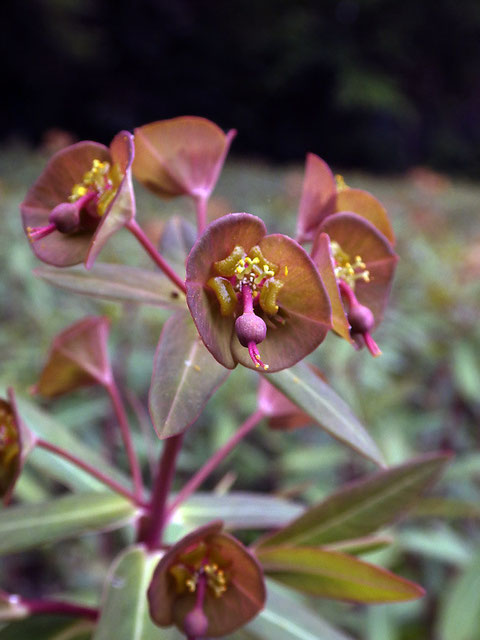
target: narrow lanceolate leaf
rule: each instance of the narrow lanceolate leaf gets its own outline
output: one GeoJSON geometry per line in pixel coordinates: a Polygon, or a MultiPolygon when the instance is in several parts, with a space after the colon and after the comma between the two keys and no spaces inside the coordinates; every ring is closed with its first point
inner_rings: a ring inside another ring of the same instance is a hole
{"type": "Polygon", "coordinates": [[[419,494],[435,482],[449,458],[448,454],[433,454],[378,473],[344,487],[319,504],[314,506],[284,529],[261,541],[259,547],[272,547],[281,545],[304,546],[323,545],[365,536],[397,519],[418,500],[419,494]]]}
{"type": "Polygon", "coordinates": [[[157,348],[154,361],[152,379],[149,394],[149,407],[154,427],[159,437],[163,439],[182,432],[194,422],[215,390],[226,380],[229,371],[217,362],[206,349],[201,340],[189,314],[179,312],[167,320],[163,328],[157,348]]]}
{"type": "Polygon", "coordinates": [[[109,492],[104,493],[94,492],[64,496],[42,504],[13,507],[0,511],[0,554],[6,554],[33,548],[43,544],[78,536],[86,533],[121,527],[133,521],[139,514],[137,509],[124,498],[109,492]]]}
{"type": "Polygon", "coordinates": [[[300,505],[284,499],[269,495],[264,495],[245,492],[232,492],[220,497],[210,493],[197,493],[190,497],[186,503],[181,506],[175,514],[174,521],[194,527],[206,524],[211,521],[213,515],[224,522],[225,528],[230,529],[271,529],[283,526],[303,512],[304,508],[300,505]]]}
{"type": "MultiPolygon", "coordinates": [[[[17,401],[20,415],[27,425],[33,431],[42,438],[49,441],[66,450],[74,453],[78,457],[87,461],[93,466],[126,487],[128,487],[130,481],[126,476],[110,465],[108,461],[77,438],[75,434],[63,424],[28,400],[17,396],[17,401]]],[[[29,459],[30,464],[49,477],[53,478],[72,490],[81,491],[89,491],[94,490],[105,491],[105,485],[68,461],[45,450],[36,448],[32,453],[29,459]]]]}
{"type": "Polygon", "coordinates": [[[363,603],[381,603],[405,601],[421,597],[425,594],[421,587],[386,570],[341,553],[316,548],[287,546],[260,550],[257,555],[266,573],[276,580],[294,589],[320,597],[363,603]]]}
{"type": "Polygon", "coordinates": [[[475,640],[478,636],[480,609],[480,593],[478,588],[480,572],[480,552],[468,564],[468,566],[455,580],[450,588],[445,592],[439,617],[436,637],[440,640],[475,640]]]}
{"type": "Polygon", "coordinates": [[[146,592],[154,570],[162,554],[161,552],[149,553],[141,546],[135,546],[128,549],[121,554],[114,563],[107,578],[104,590],[100,619],[93,640],[125,640],[161,640],[169,638],[168,634],[154,625],[150,617],[146,592]]]}
{"type": "Polygon", "coordinates": [[[82,266],[60,269],[49,267],[40,267],[34,270],[34,275],[59,288],[91,297],[121,302],[132,302],[170,308],[177,308],[185,305],[185,299],[182,293],[161,273],[123,265],[102,263],[98,263],[88,271],[82,266]]]}
{"type": "Polygon", "coordinates": [[[267,580],[267,605],[254,620],[245,627],[234,634],[228,636],[226,640],[352,640],[345,633],[331,626],[298,599],[295,593],[270,580],[267,580]]]}
{"type": "Polygon", "coordinates": [[[385,466],[383,457],[377,446],[365,428],[354,415],[346,403],[320,378],[304,362],[285,370],[272,374],[268,374],[268,381],[278,389],[301,409],[312,417],[315,422],[328,433],[335,438],[353,449],[379,466],[385,466]]]}

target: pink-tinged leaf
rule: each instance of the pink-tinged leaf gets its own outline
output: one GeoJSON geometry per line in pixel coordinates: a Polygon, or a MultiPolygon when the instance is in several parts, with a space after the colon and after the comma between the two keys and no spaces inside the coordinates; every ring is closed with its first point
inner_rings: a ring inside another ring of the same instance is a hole
{"type": "Polygon", "coordinates": [[[135,217],[136,211],[135,198],[133,190],[131,170],[134,157],[134,150],[133,135],[127,131],[122,131],[113,138],[110,147],[112,163],[118,163],[123,178],[111,203],[102,217],[90,243],[85,264],[87,269],[91,268],[96,258],[105,244],[112,235],[135,217]]]}
{"type": "Polygon", "coordinates": [[[119,264],[97,263],[88,272],[81,266],[76,266],[59,270],[53,267],[39,267],[33,271],[34,275],[54,286],[81,295],[119,302],[127,302],[150,305],[174,309],[185,308],[185,298],[163,273],[119,264]]]}
{"type": "Polygon", "coordinates": [[[302,427],[312,422],[312,418],[309,415],[302,411],[264,378],[260,381],[258,396],[258,407],[268,419],[269,426],[275,429],[290,430],[302,427]]]}
{"type": "MultiPolygon", "coordinates": [[[[269,367],[269,372],[275,372],[290,367],[310,354],[323,340],[331,327],[331,311],[329,299],[317,270],[311,259],[299,244],[287,236],[280,234],[273,234],[264,237],[259,243],[262,253],[266,258],[280,267],[275,277],[285,285],[278,292],[277,300],[280,310],[278,314],[286,322],[279,324],[274,321],[267,325],[267,338],[259,346],[262,359],[269,367]]],[[[247,350],[240,343],[235,333],[232,338],[232,351],[236,360],[245,366],[255,368],[247,350]]]]}
{"type": "Polygon", "coordinates": [[[356,556],[381,550],[393,544],[395,539],[391,536],[372,536],[347,540],[323,546],[324,550],[335,551],[356,556]]]}
{"type": "Polygon", "coordinates": [[[173,216],[166,222],[161,234],[158,247],[160,253],[175,270],[184,278],[186,259],[196,240],[197,236],[196,228],[189,222],[180,216],[173,216]]]}
{"type": "Polygon", "coordinates": [[[260,219],[247,213],[235,213],[224,217],[210,224],[191,250],[187,261],[186,272],[187,303],[199,333],[207,348],[223,366],[233,370],[237,363],[232,354],[230,347],[234,328],[234,319],[221,315],[218,302],[213,292],[207,288],[206,283],[213,274],[213,263],[225,259],[232,251],[236,245],[242,246],[247,250],[259,243],[266,233],[265,225],[260,219]]]}
{"type": "Polygon", "coordinates": [[[328,294],[332,310],[332,320],[333,330],[344,339],[351,343],[353,342],[350,336],[350,326],[347,319],[341,298],[340,292],[337,283],[334,270],[333,258],[331,252],[329,236],[325,233],[321,233],[316,236],[312,250],[312,259],[318,269],[328,294]]]}
{"type": "Polygon", "coordinates": [[[334,177],[329,167],[323,160],[313,153],[308,153],[306,159],[305,174],[301,199],[299,209],[297,228],[297,234],[301,241],[311,239],[316,229],[322,220],[327,216],[335,212],[335,207],[336,185],[334,177]]]}
{"type": "Polygon", "coordinates": [[[353,259],[358,255],[365,263],[370,275],[370,281],[357,280],[355,287],[355,294],[361,304],[366,305],[374,315],[377,326],[382,319],[390,291],[398,259],[389,241],[369,222],[358,215],[350,212],[346,212],[333,215],[326,219],[319,228],[319,234],[326,233],[332,241],[337,241],[341,248],[345,252],[353,259]]]}
{"type": "Polygon", "coordinates": [[[314,506],[282,530],[262,539],[260,546],[264,548],[288,545],[293,546],[313,546],[330,544],[365,536],[395,521],[414,505],[422,493],[437,481],[450,456],[443,454],[431,454],[378,473],[344,487],[319,504],[314,506]]]}
{"type": "Polygon", "coordinates": [[[168,550],[156,567],[148,592],[150,613],[154,622],[160,626],[169,626],[175,623],[179,629],[183,630],[185,617],[195,608],[196,594],[176,587],[171,571],[175,567],[189,565],[184,555],[190,553],[200,554],[198,561],[200,567],[213,562],[223,571],[226,578],[226,589],[219,597],[214,595],[213,591],[207,586],[202,605],[202,609],[208,620],[207,636],[212,637],[224,636],[242,626],[257,614],[264,606],[266,595],[262,571],[256,559],[241,543],[231,536],[221,532],[221,523],[212,523],[190,534],[168,550]]]}
{"type": "Polygon", "coordinates": [[[395,238],[391,224],[386,211],[382,204],[369,192],[359,189],[348,188],[339,191],[336,196],[335,209],[336,212],[354,212],[370,222],[393,244],[395,243],[395,238]]]}
{"type": "Polygon", "coordinates": [[[421,587],[386,570],[344,554],[313,547],[294,547],[286,546],[259,550],[257,554],[266,574],[294,589],[320,597],[359,603],[381,603],[406,601],[422,597],[425,592],[421,587]]]}
{"type": "Polygon", "coordinates": [[[145,186],[158,195],[165,197],[171,197],[185,194],[194,197],[208,197],[214,189],[231,143],[236,133],[233,129],[226,134],[214,123],[202,117],[184,116],[166,120],[154,122],[135,129],[135,145],[136,155],[133,167],[134,176],[145,186]]]}
{"type": "Polygon", "coordinates": [[[3,500],[4,506],[8,504],[27,457],[34,445],[34,436],[19,415],[15,396],[13,389],[8,388],[8,401],[0,398],[0,496],[3,500]]]}
{"type": "Polygon", "coordinates": [[[305,412],[323,429],[333,437],[375,463],[380,466],[384,466],[383,456],[365,428],[354,415],[346,403],[336,394],[334,390],[312,371],[308,365],[303,362],[283,371],[273,374],[267,374],[268,381],[305,412]]]}
{"type": "Polygon", "coordinates": [[[52,397],[63,394],[83,386],[94,384],[108,384],[112,376],[107,349],[107,345],[109,330],[109,320],[105,317],[89,316],[75,323],[57,335],[53,341],[47,360],[34,391],[48,397],[52,397]]]}
{"type": "MultiPolygon", "coordinates": [[[[110,153],[108,148],[103,145],[89,141],[83,141],[70,146],[60,151],[53,156],[45,169],[30,189],[20,207],[24,229],[46,226],[49,222],[49,216],[53,208],[62,203],[66,202],[75,184],[81,183],[84,175],[91,167],[94,159],[110,162],[110,153]]],[[[32,242],[31,247],[36,256],[45,263],[60,267],[70,266],[85,261],[93,233],[87,231],[71,234],[67,234],[55,231],[49,235],[39,240],[32,242]]]]}
{"type": "Polygon", "coordinates": [[[158,436],[163,439],[182,432],[195,421],[216,389],[225,381],[230,371],[218,363],[204,346],[189,314],[184,312],[179,312],[167,320],[161,333],[155,356],[149,396],[149,406],[153,424],[158,436]]]}

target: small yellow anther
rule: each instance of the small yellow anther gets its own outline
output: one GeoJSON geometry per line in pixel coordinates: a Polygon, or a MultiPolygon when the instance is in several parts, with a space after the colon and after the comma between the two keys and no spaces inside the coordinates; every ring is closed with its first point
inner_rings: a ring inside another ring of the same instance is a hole
{"type": "Polygon", "coordinates": [[[284,268],[284,273],[286,277],[288,274],[288,268],[286,265],[284,268]]]}

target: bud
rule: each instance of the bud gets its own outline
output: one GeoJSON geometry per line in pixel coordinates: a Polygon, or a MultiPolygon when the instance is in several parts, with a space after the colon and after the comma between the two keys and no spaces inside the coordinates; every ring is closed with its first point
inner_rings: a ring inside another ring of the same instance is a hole
{"type": "Polygon", "coordinates": [[[196,640],[202,638],[206,635],[208,628],[208,620],[201,607],[196,607],[186,615],[183,624],[183,626],[185,633],[189,639],[196,640]]]}
{"type": "Polygon", "coordinates": [[[358,303],[351,306],[347,316],[351,329],[352,334],[364,334],[371,331],[375,324],[375,319],[373,313],[367,306],[358,303]]]}
{"type": "Polygon", "coordinates": [[[62,233],[72,233],[79,230],[80,226],[80,213],[77,203],[66,203],[61,203],[54,208],[50,214],[48,219],[49,223],[54,224],[57,230],[62,233]]]}

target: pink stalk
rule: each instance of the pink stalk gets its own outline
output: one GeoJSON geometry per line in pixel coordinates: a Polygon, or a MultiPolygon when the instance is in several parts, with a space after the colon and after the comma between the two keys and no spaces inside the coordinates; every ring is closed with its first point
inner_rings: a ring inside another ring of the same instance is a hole
{"type": "Polygon", "coordinates": [[[138,224],[135,219],[133,219],[125,225],[126,227],[137,239],[152,259],[172,282],[184,293],[187,291],[184,282],[166,261],[146,235],[143,230],[138,224]]]}
{"type": "Polygon", "coordinates": [[[125,497],[133,503],[139,506],[146,507],[147,505],[139,500],[136,495],[132,494],[131,492],[116,481],[81,459],[75,456],[66,450],[40,438],[36,438],[35,445],[44,449],[67,460],[107,486],[117,493],[125,497]]]}
{"type": "Polygon", "coordinates": [[[245,421],[228,441],[209,458],[205,463],[191,478],[177,495],[168,508],[167,519],[171,517],[175,511],[204,481],[243,438],[245,438],[264,417],[264,413],[260,410],[257,410],[245,421]]]}
{"type": "Polygon", "coordinates": [[[98,620],[99,612],[97,608],[79,605],[65,601],[49,600],[28,600],[20,599],[19,604],[27,609],[31,615],[50,615],[69,616],[88,619],[94,621],[98,620]]]}
{"type": "Polygon", "coordinates": [[[358,301],[353,290],[346,282],[339,278],[338,282],[338,286],[341,293],[343,296],[344,294],[347,299],[350,307],[358,303],[358,301]]]}
{"type": "Polygon", "coordinates": [[[183,442],[183,434],[179,434],[165,440],[164,446],[159,463],[157,476],[155,480],[152,497],[150,505],[150,516],[139,536],[139,542],[143,542],[150,549],[155,549],[161,542],[164,529],[167,522],[167,511],[166,506],[175,471],[176,461],[183,442]]]}
{"type": "Polygon", "coordinates": [[[381,355],[382,353],[380,349],[369,332],[364,332],[363,337],[364,341],[367,348],[373,357],[377,357],[381,355]]]}
{"type": "Polygon", "coordinates": [[[27,227],[27,234],[30,241],[33,242],[41,239],[49,235],[57,229],[56,224],[51,223],[42,227],[27,227]]]}
{"type": "Polygon", "coordinates": [[[110,396],[115,413],[117,417],[122,437],[130,467],[134,488],[134,493],[138,501],[142,502],[143,492],[143,484],[140,466],[133,444],[127,415],[119,392],[113,377],[103,385],[110,396]]]}
{"type": "Polygon", "coordinates": [[[202,194],[195,197],[195,204],[197,220],[197,227],[199,235],[203,233],[207,224],[207,210],[208,196],[202,194]]]}

